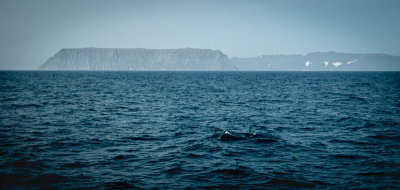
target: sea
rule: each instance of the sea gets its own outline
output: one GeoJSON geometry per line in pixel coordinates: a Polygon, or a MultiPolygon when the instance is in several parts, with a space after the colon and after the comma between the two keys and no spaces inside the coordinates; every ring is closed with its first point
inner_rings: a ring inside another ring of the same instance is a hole
{"type": "Polygon", "coordinates": [[[0,71],[0,189],[400,189],[400,72],[166,72],[60,71],[0,71]]]}

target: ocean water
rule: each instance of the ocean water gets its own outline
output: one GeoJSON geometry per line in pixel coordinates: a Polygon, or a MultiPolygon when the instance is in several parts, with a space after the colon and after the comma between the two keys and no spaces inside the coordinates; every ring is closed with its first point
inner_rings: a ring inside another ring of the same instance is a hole
{"type": "Polygon", "coordinates": [[[183,189],[220,188],[231,189],[336,189],[349,188],[400,189],[400,72],[77,72],[1,71],[0,78],[0,189],[84,188],[109,189],[138,188],[183,189]]]}

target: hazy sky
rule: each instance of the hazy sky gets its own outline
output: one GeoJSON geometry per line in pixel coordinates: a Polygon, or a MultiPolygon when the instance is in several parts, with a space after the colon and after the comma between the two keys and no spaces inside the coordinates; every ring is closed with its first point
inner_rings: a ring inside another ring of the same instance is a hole
{"type": "Polygon", "coordinates": [[[253,57],[265,54],[300,54],[315,51],[333,51],[357,53],[386,53],[400,56],[400,0],[245,0],[241,1],[205,0],[190,1],[146,0],[141,1],[127,0],[0,0],[0,69],[35,69],[62,48],[99,47],[132,48],[180,48],[191,47],[196,48],[219,49],[229,57],[253,57]]]}

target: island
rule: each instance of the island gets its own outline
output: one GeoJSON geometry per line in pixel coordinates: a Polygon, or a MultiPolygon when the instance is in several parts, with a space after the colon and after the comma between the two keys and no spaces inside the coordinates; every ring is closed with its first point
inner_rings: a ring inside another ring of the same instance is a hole
{"type": "Polygon", "coordinates": [[[219,50],[191,48],[173,49],[153,49],[135,48],[131,49],[117,48],[71,48],[67,49],[62,49],[53,56],[48,59],[45,63],[39,66],[38,70],[86,70],[90,71],[105,70],[162,71],[400,71],[400,56],[394,56],[386,54],[366,54],[331,52],[316,52],[305,54],[279,55],[265,55],[249,58],[230,58],[219,50]]]}
{"type": "Polygon", "coordinates": [[[146,71],[157,70],[161,71],[165,70],[188,71],[204,71],[237,70],[237,68],[231,64],[228,57],[220,51],[216,50],[188,48],[180,49],[149,49],[137,48],[133,49],[111,48],[71,48],[69,49],[62,49],[38,68],[40,70],[129,70],[146,71]]]}

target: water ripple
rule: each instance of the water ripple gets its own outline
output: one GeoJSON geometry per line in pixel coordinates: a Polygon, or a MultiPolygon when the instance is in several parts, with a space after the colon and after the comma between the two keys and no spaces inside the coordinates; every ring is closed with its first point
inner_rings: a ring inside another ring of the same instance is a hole
{"type": "Polygon", "coordinates": [[[52,189],[56,188],[77,189],[284,189],[398,189],[400,185],[399,175],[400,156],[400,73],[396,72],[188,72],[22,72],[0,71],[0,187],[6,189],[52,189]]]}

